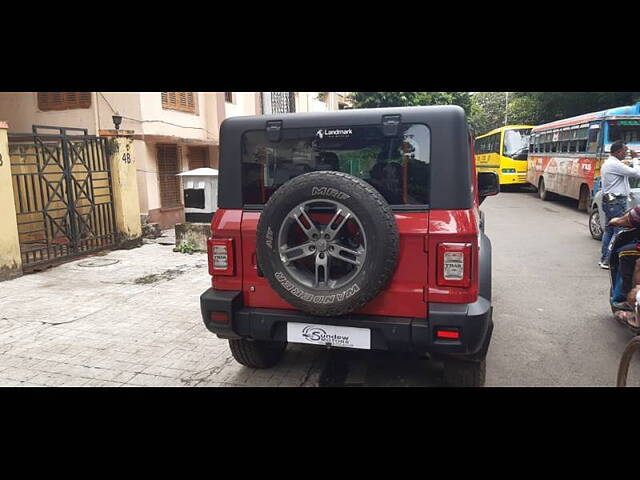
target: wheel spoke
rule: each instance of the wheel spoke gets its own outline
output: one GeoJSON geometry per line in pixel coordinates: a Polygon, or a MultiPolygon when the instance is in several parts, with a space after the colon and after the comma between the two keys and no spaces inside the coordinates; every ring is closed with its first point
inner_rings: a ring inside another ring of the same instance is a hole
{"type": "Polygon", "coordinates": [[[314,287],[318,287],[321,281],[326,285],[329,279],[328,257],[326,254],[318,253],[315,259],[315,278],[314,287]]]}
{"type": "Polygon", "coordinates": [[[331,244],[332,250],[330,247],[329,254],[331,256],[342,261],[344,261],[354,265],[361,265],[360,257],[364,253],[364,249],[354,250],[335,244],[331,244]],[[344,256],[343,253],[346,253],[355,257],[355,260],[349,257],[344,256]]]}
{"type": "Polygon", "coordinates": [[[283,261],[288,264],[288,263],[310,256],[315,252],[315,248],[312,249],[313,245],[312,243],[307,243],[294,247],[288,248],[284,248],[281,250],[281,254],[283,257],[283,261]],[[290,256],[290,253],[294,255],[290,256]],[[300,253],[295,254],[296,252],[300,253]]]}
{"type": "Polygon", "coordinates": [[[335,237],[351,216],[351,213],[349,212],[345,214],[340,223],[336,228],[333,228],[333,224],[340,215],[342,213],[342,209],[338,209],[338,210],[328,225],[328,229],[327,230],[330,236],[329,240],[333,240],[335,237]]]}
{"type": "Polygon", "coordinates": [[[293,280],[305,286],[327,291],[340,288],[347,284],[361,271],[368,256],[366,234],[358,215],[339,202],[331,200],[314,199],[300,203],[291,209],[277,234],[277,252],[282,265],[293,280]],[[311,218],[317,211],[329,212],[320,216],[311,218]],[[325,222],[331,217],[330,223],[325,222]],[[347,237],[354,237],[347,241],[347,237]]]}
{"type": "Polygon", "coordinates": [[[296,221],[305,234],[309,239],[312,239],[313,235],[320,235],[317,228],[306,212],[303,207],[299,207],[299,213],[293,212],[292,211],[291,215],[296,221]],[[309,225],[307,229],[300,219],[300,216],[303,216],[309,225]]]}

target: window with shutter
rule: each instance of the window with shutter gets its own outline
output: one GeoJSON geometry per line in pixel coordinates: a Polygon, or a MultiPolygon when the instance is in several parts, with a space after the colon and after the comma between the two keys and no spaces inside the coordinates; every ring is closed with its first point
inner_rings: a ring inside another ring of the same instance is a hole
{"type": "Polygon", "coordinates": [[[196,113],[196,109],[195,92],[161,92],[162,106],[165,109],[175,110],[190,113],[196,113]]]}
{"type": "Polygon", "coordinates": [[[159,186],[161,201],[161,206],[164,208],[176,207],[182,204],[180,192],[180,180],[176,175],[180,173],[179,162],[179,154],[177,145],[158,145],[158,168],[159,186]]]}
{"type": "Polygon", "coordinates": [[[91,104],[91,92],[38,92],[37,96],[38,100],[38,108],[43,111],[60,110],[90,108],[91,104]]]}
{"type": "Polygon", "coordinates": [[[189,165],[189,169],[191,170],[199,168],[209,168],[208,148],[204,147],[189,147],[188,154],[189,165]]]}

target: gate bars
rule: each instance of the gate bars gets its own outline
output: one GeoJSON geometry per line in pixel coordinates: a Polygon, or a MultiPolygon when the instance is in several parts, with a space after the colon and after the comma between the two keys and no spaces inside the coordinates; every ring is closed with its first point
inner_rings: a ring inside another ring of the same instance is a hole
{"type": "Polygon", "coordinates": [[[9,134],[9,150],[21,253],[24,271],[34,270],[79,255],[111,247],[117,243],[112,191],[112,183],[106,139],[88,134],[87,129],[68,128],[34,125],[32,133],[22,134],[9,134]]]}

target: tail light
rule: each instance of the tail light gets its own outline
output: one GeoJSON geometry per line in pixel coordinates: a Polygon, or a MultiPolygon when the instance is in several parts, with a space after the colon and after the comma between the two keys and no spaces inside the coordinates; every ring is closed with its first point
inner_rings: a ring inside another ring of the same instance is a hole
{"type": "Polygon", "coordinates": [[[460,331],[457,329],[451,328],[443,329],[441,328],[436,330],[436,338],[440,339],[453,340],[459,340],[460,338],[460,331]]]}
{"type": "Polygon", "coordinates": [[[472,244],[468,243],[440,243],[438,246],[438,258],[437,281],[438,285],[442,286],[469,287],[471,283],[471,260],[472,244]]]}
{"type": "Polygon", "coordinates": [[[209,270],[210,275],[225,275],[230,276],[234,275],[234,262],[233,239],[223,238],[212,238],[207,241],[209,270]]]}
{"type": "Polygon", "coordinates": [[[227,312],[217,311],[210,313],[210,320],[215,323],[224,324],[230,323],[229,322],[229,316],[227,312]]]}

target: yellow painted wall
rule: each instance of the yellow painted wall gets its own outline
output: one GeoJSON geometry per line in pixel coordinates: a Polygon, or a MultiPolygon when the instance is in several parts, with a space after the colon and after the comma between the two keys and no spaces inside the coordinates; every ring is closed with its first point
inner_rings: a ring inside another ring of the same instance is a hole
{"type": "Polygon", "coordinates": [[[111,165],[113,192],[113,199],[117,231],[121,234],[121,239],[126,241],[140,239],[142,234],[138,190],[138,182],[136,170],[137,164],[132,139],[127,137],[113,137],[108,142],[113,142],[111,146],[111,165]]]}
{"type": "Polygon", "coordinates": [[[4,280],[21,275],[22,271],[22,267],[18,234],[11,173],[11,168],[9,157],[7,129],[0,125],[0,214],[0,280],[4,280]]]}

